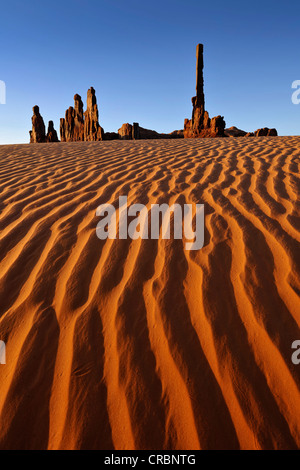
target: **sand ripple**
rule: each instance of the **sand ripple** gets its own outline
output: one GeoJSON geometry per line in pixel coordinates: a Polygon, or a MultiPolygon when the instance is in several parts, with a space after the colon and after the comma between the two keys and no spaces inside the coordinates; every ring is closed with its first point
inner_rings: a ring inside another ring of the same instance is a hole
{"type": "Polygon", "coordinates": [[[300,338],[299,213],[299,171],[300,137],[45,144],[0,146],[0,339],[7,341],[7,366],[0,366],[0,449],[289,449],[300,448],[300,368],[291,363],[291,343],[300,338]],[[182,202],[204,203],[206,212],[205,247],[199,252],[185,251],[182,240],[116,240],[100,241],[96,236],[96,208],[103,202],[117,203],[119,195],[128,195],[129,203],[182,202]]]}

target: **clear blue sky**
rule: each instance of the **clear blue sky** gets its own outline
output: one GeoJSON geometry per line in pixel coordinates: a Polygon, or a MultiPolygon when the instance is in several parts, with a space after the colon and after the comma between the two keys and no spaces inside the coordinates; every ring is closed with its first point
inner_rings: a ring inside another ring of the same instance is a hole
{"type": "Polygon", "coordinates": [[[150,1],[126,0],[62,0],[58,1],[30,0],[9,0],[1,3],[0,13],[1,21],[0,33],[1,55],[0,79],[7,83],[7,105],[0,105],[0,143],[28,143],[31,124],[32,107],[37,103],[45,122],[52,119],[59,131],[59,119],[73,102],[74,93],[80,93],[85,104],[87,89],[92,85],[96,90],[102,127],[107,131],[115,131],[125,122],[138,121],[141,126],[165,132],[183,128],[184,118],[192,116],[191,98],[195,93],[195,51],[197,43],[204,43],[206,108],[212,116],[223,114],[228,127],[234,125],[248,131],[263,127],[276,127],[281,135],[300,135],[300,107],[291,103],[291,85],[294,80],[300,80],[300,0],[221,1],[171,0],[150,1]]]}

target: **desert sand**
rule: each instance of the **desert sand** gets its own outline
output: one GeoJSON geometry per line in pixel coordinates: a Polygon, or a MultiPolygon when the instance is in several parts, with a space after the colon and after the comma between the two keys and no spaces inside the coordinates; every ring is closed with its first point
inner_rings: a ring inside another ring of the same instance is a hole
{"type": "Polygon", "coordinates": [[[0,365],[0,449],[300,449],[300,367],[291,362],[291,343],[300,338],[299,213],[299,171],[300,137],[197,139],[64,143],[0,146],[0,340],[7,342],[7,365],[0,365]],[[200,251],[185,251],[182,240],[99,240],[96,236],[96,209],[100,203],[115,203],[120,195],[128,195],[129,203],[181,202],[205,203],[205,245],[200,251]]]}

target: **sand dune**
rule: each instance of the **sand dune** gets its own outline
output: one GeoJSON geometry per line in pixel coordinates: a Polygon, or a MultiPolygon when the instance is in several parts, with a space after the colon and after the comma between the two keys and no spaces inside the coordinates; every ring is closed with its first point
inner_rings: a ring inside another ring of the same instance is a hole
{"type": "Polygon", "coordinates": [[[0,365],[0,449],[300,449],[300,368],[291,362],[291,343],[300,338],[299,213],[299,171],[300,137],[271,138],[211,139],[18,145],[0,146],[0,339],[7,342],[7,366],[0,365]],[[99,240],[96,236],[96,208],[102,203],[115,203],[120,195],[128,195],[129,203],[182,202],[205,203],[205,247],[199,251],[185,251],[182,240],[99,240]]]}

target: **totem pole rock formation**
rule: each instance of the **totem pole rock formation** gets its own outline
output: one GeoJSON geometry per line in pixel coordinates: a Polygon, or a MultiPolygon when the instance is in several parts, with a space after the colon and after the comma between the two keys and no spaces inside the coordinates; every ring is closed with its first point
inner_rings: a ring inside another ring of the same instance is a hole
{"type": "Polygon", "coordinates": [[[48,126],[48,130],[46,138],[46,142],[59,142],[59,141],[56,130],[55,131],[53,121],[49,121],[48,126]]]}
{"type": "Polygon", "coordinates": [[[207,111],[205,111],[204,83],[203,74],[203,45],[198,43],[196,51],[197,64],[196,69],[196,96],[192,98],[193,111],[191,120],[185,118],[184,127],[184,138],[210,137],[215,137],[224,136],[225,122],[223,116],[218,116],[210,119],[207,111]]]}
{"type": "Polygon", "coordinates": [[[84,114],[85,119],[84,124],[84,141],[98,141],[103,140],[104,132],[102,128],[99,124],[98,119],[99,117],[98,112],[97,99],[96,101],[95,91],[92,86],[87,93],[87,108],[84,114]]]}
{"type": "Polygon", "coordinates": [[[44,121],[41,115],[40,114],[38,105],[33,107],[32,126],[32,131],[28,132],[30,133],[30,143],[41,143],[46,142],[45,126],[44,121]]]}

